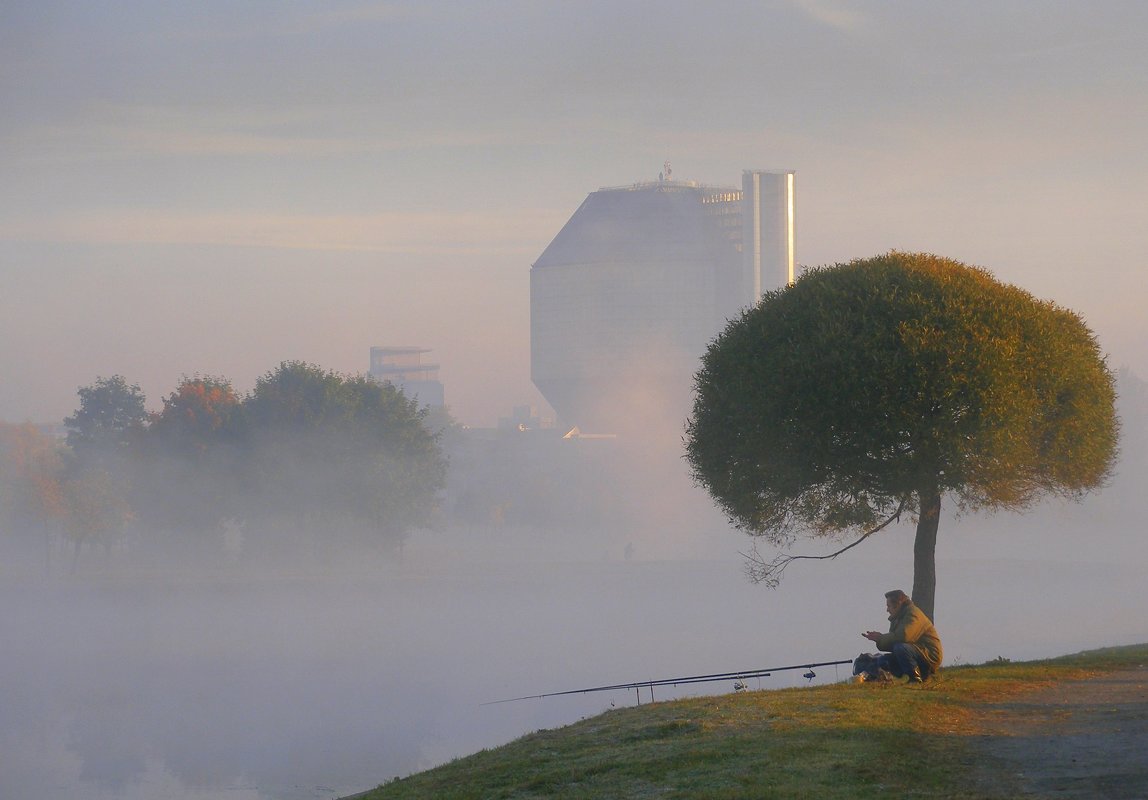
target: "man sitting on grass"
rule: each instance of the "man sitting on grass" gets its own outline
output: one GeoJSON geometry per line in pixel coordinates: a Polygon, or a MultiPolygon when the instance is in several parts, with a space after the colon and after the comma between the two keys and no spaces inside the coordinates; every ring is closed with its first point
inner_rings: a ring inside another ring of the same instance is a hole
{"type": "Polygon", "coordinates": [[[882,669],[894,677],[908,676],[910,683],[921,683],[940,668],[943,654],[940,638],[930,619],[911,600],[902,590],[894,590],[886,593],[886,606],[889,616],[890,627],[889,632],[867,631],[861,636],[873,642],[883,654],[867,669],[860,673],[869,678],[878,677],[882,669]]]}

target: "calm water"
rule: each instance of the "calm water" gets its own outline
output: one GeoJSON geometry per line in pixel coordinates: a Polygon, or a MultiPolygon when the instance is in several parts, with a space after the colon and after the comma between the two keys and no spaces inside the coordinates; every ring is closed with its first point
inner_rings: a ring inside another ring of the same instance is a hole
{"type": "MultiPolygon", "coordinates": [[[[632,690],[481,706],[508,697],[631,681],[850,658],[869,648],[859,631],[883,625],[883,591],[908,584],[904,535],[860,557],[793,567],[778,591],[746,583],[735,539],[722,541],[726,555],[708,558],[625,559],[621,547],[594,547],[595,555],[537,548],[526,534],[499,549],[441,537],[410,547],[403,562],[332,576],[253,575],[119,574],[93,568],[67,578],[13,577],[0,588],[0,687],[0,798],[153,798],[163,796],[228,800],[294,800],[337,797],[538,730],[635,702],[632,690]]],[[[958,555],[942,558],[937,620],[950,662],[1044,657],[1096,646],[1148,641],[1147,608],[1138,563],[973,559],[958,555]],[[1105,598],[1139,610],[1117,625],[1099,611],[1105,598]]],[[[775,674],[750,688],[803,686],[799,672],[775,674]]],[[[846,678],[846,667],[819,670],[816,683],[846,678]]],[[[731,691],[732,685],[682,687],[696,693],[731,691]]],[[[658,688],[658,700],[676,692],[658,688]]]]}

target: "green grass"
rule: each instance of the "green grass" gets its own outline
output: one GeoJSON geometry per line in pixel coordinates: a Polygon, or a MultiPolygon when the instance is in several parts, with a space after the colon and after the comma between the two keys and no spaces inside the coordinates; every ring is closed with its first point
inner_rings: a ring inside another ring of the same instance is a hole
{"type": "Polygon", "coordinates": [[[786,798],[829,800],[875,796],[905,798],[1003,798],[1009,795],[972,787],[968,779],[976,759],[973,748],[988,706],[1045,684],[1148,662],[1148,644],[1094,651],[1040,662],[1011,663],[1000,659],[983,665],[948,668],[923,686],[855,684],[751,692],[673,701],[611,711],[563,728],[536,732],[512,742],[388,784],[357,797],[365,800],[440,798],[444,800],[558,798],[711,798],[715,800],[786,798]]]}

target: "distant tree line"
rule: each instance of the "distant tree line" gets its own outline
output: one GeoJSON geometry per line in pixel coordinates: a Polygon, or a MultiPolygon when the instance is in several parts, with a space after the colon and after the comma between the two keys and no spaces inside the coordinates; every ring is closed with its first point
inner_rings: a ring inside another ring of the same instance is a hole
{"type": "Polygon", "coordinates": [[[243,549],[259,551],[290,545],[315,555],[352,539],[397,548],[411,529],[433,523],[448,466],[438,436],[427,425],[427,410],[392,385],[330,371],[293,360],[260,377],[251,393],[241,398],[225,378],[186,376],[155,413],[147,413],[144,393],[119,374],[79,388],[80,407],[66,419],[64,445],[29,424],[0,426],[0,524],[58,535],[78,553],[84,547],[111,547],[126,536],[163,534],[194,546],[218,546],[227,531],[241,531],[243,549]]]}

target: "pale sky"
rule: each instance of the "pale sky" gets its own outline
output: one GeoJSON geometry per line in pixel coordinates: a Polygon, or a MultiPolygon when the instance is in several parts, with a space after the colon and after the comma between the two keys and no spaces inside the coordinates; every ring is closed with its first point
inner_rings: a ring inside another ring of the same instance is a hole
{"type": "Polygon", "coordinates": [[[364,372],[372,344],[431,347],[453,412],[465,424],[490,425],[516,405],[542,401],[529,379],[529,267],[588,193],[602,186],[654,179],[668,159],[678,179],[737,186],[744,168],[797,170],[797,260],[809,266],[896,250],[926,250],[989,268],[1000,278],[1082,313],[1114,365],[1148,376],[1145,261],[1148,252],[1148,5],[1140,2],[836,2],[829,0],[727,2],[347,1],[200,2],[8,0],[0,5],[0,421],[58,421],[76,408],[76,388],[115,373],[141,385],[154,409],[186,373],[228,377],[243,392],[284,359],[301,359],[343,372],[364,372]]]}

